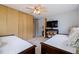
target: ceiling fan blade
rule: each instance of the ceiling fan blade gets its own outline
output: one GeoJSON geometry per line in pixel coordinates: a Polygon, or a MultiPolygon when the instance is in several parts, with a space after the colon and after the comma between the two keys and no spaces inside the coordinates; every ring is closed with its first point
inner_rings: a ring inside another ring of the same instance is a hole
{"type": "Polygon", "coordinates": [[[47,10],[45,9],[41,9],[40,12],[47,12],[47,10]]]}
{"type": "Polygon", "coordinates": [[[33,14],[33,11],[30,11],[27,13],[32,14],[33,14]]]}
{"type": "Polygon", "coordinates": [[[32,10],[32,8],[28,7],[25,8],[28,9],[32,10]]]}

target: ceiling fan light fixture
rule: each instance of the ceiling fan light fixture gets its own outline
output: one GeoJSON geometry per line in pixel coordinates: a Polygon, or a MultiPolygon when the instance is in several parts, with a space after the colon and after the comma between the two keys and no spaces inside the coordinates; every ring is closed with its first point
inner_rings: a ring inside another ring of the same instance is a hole
{"type": "Polygon", "coordinates": [[[33,13],[36,14],[40,14],[40,11],[38,10],[34,10],[33,13]]]}
{"type": "Polygon", "coordinates": [[[34,5],[36,6],[28,7],[26,8],[32,10],[32,13],[35,14],[39,15],[46,11],[46,8],[40,5],[34,5]]]}

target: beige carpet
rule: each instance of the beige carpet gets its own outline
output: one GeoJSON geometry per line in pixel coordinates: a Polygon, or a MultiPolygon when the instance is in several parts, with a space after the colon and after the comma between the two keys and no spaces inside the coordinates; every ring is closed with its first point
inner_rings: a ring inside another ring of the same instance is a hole
{"type": "Polygon", "coordinates": [[[42,42],[46,40],[42,37],[36,37],[28,41],[31,43],[32,43],[32,44],[37,46],[35,50],[36,55],[37,54],[41,54],[41,46],[40,42],[42,42]]]}

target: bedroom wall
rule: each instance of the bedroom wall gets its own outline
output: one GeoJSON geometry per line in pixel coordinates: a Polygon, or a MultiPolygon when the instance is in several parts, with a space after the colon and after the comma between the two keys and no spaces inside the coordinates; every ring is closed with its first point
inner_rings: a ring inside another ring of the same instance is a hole
{"type": "MultiPolygon", "coordinates": [[[[47,21],[58,20],[58,25],[59,33],[64,34],[69,34],[69,31],[71,27],[75,26],[79,26],[79,16],[78,18],[79,14],[79,9],[78,9],[76,10],[75,10],[67,12],[60,14],[52,16],[54,15],[50,16],[52,17],[47,17],[47,21]]],[[[42,25],[43,27],[43,20],[45,19],[42,18],[40,19],[39,20],[39,30],[38,35],[41,36],[42,36],[42,32],[43,30],[42,25]]]]}
{"type": "Polygon", "coordinates": [[[43,22],[44,21],[43,18],[38,19],[34,20],[34,25],[35,23],[34,28],[35,26],[34,32],[35,30],[35,36],[37,37],[42,36],[43,26],[44,25],[43,22]]]}
{"type": "Polygon", "coordinates": [[[78,26],[78,11],[77,10],[73,10],[73,11],[66,12],[58,15],[52,16],[52,18],[48,18],[48,21],[53,20],[58,20],[58,25],[59,33],[64,34],[68,34],[69,33],[69,29],[73,26],[78,26]]]}
{"type": "Polygon", "coordinates": [[[41,18],[39,21],[39,31],[38,35],[41,36],[42,36],[42,32],[44,29],[43,30],[44,22],[44,18],[41,18]]]}
{"type": "Polygon", "coordinates": [[[78,8],[78,27],[79,25],[79,6],[78,8]]]}
{"type": "Polygon", "coordinates": [[[40,30],[39,24],[40,24],[38,19],[34,19],[34,27],[35,37],[38,37],[39,35],[39,28],[40,30]]]}
{"type": "Polygon", "coordinates": [[[15,34],[15,35],[27,40],[28,39],[33,38],[34,28],[33,29],[34,25],[33,20],[33,16],[22,12],[16,10],[8,7],[6,7],[2,5],[0,5],[0,35],[6,35],[15,34]]]}

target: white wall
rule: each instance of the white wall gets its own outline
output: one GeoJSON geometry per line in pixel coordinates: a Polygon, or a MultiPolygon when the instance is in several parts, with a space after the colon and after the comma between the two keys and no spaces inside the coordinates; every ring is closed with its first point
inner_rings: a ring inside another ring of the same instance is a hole
{"type": "Polygon", "coordinates": [[[34,28],[35,34],[36,38],[37,37],[42,35],[43,27],[43,19],[42,18],[34,20],[35,30],[34,28]]]}
{"type": "MultiPolygon", "coordinates": [[[[58,20],[58,25],[59,33],[66,34],[70,33],[69,32],[70,27],[74,26],[78,26],[78,14],[77,9],[76,11],[72,11],[61,14],[53,16],[52,16],[54,20],[58,20]]],[[[52,19],[47,19],[50,21],[52,19]]]]}
{"type": "MultiPolygon", "coordinates": [[[[57,15],[50,17],[47,18],[47,21],[56,20],[58,20],[58,25],[59,33],[64,34],[68,34],[69,33],[69,29],[73,26],[79,26],[79,16],[78,18],[79,14],[79,10],[75,10],[73,11],[67,12],[57,15]]],[[[41,19],[39,19],[39,27],[38,36],[41,36],[42,35],[43,27],[42,29],[43,25],[43,18],[41,19]]]]}
{"type": "Polygon", "coordinates": [[[42,36],[43,27],[44,23],[43,25],[44,21],[43,23],[44,19],[45,18],[41,18],[39,21],[39,36],[42,36]]]}
{"type": "Polygon", "coordinates": [[[79,25],[79,6],[78,8],[78,27],[79,25]]]}

